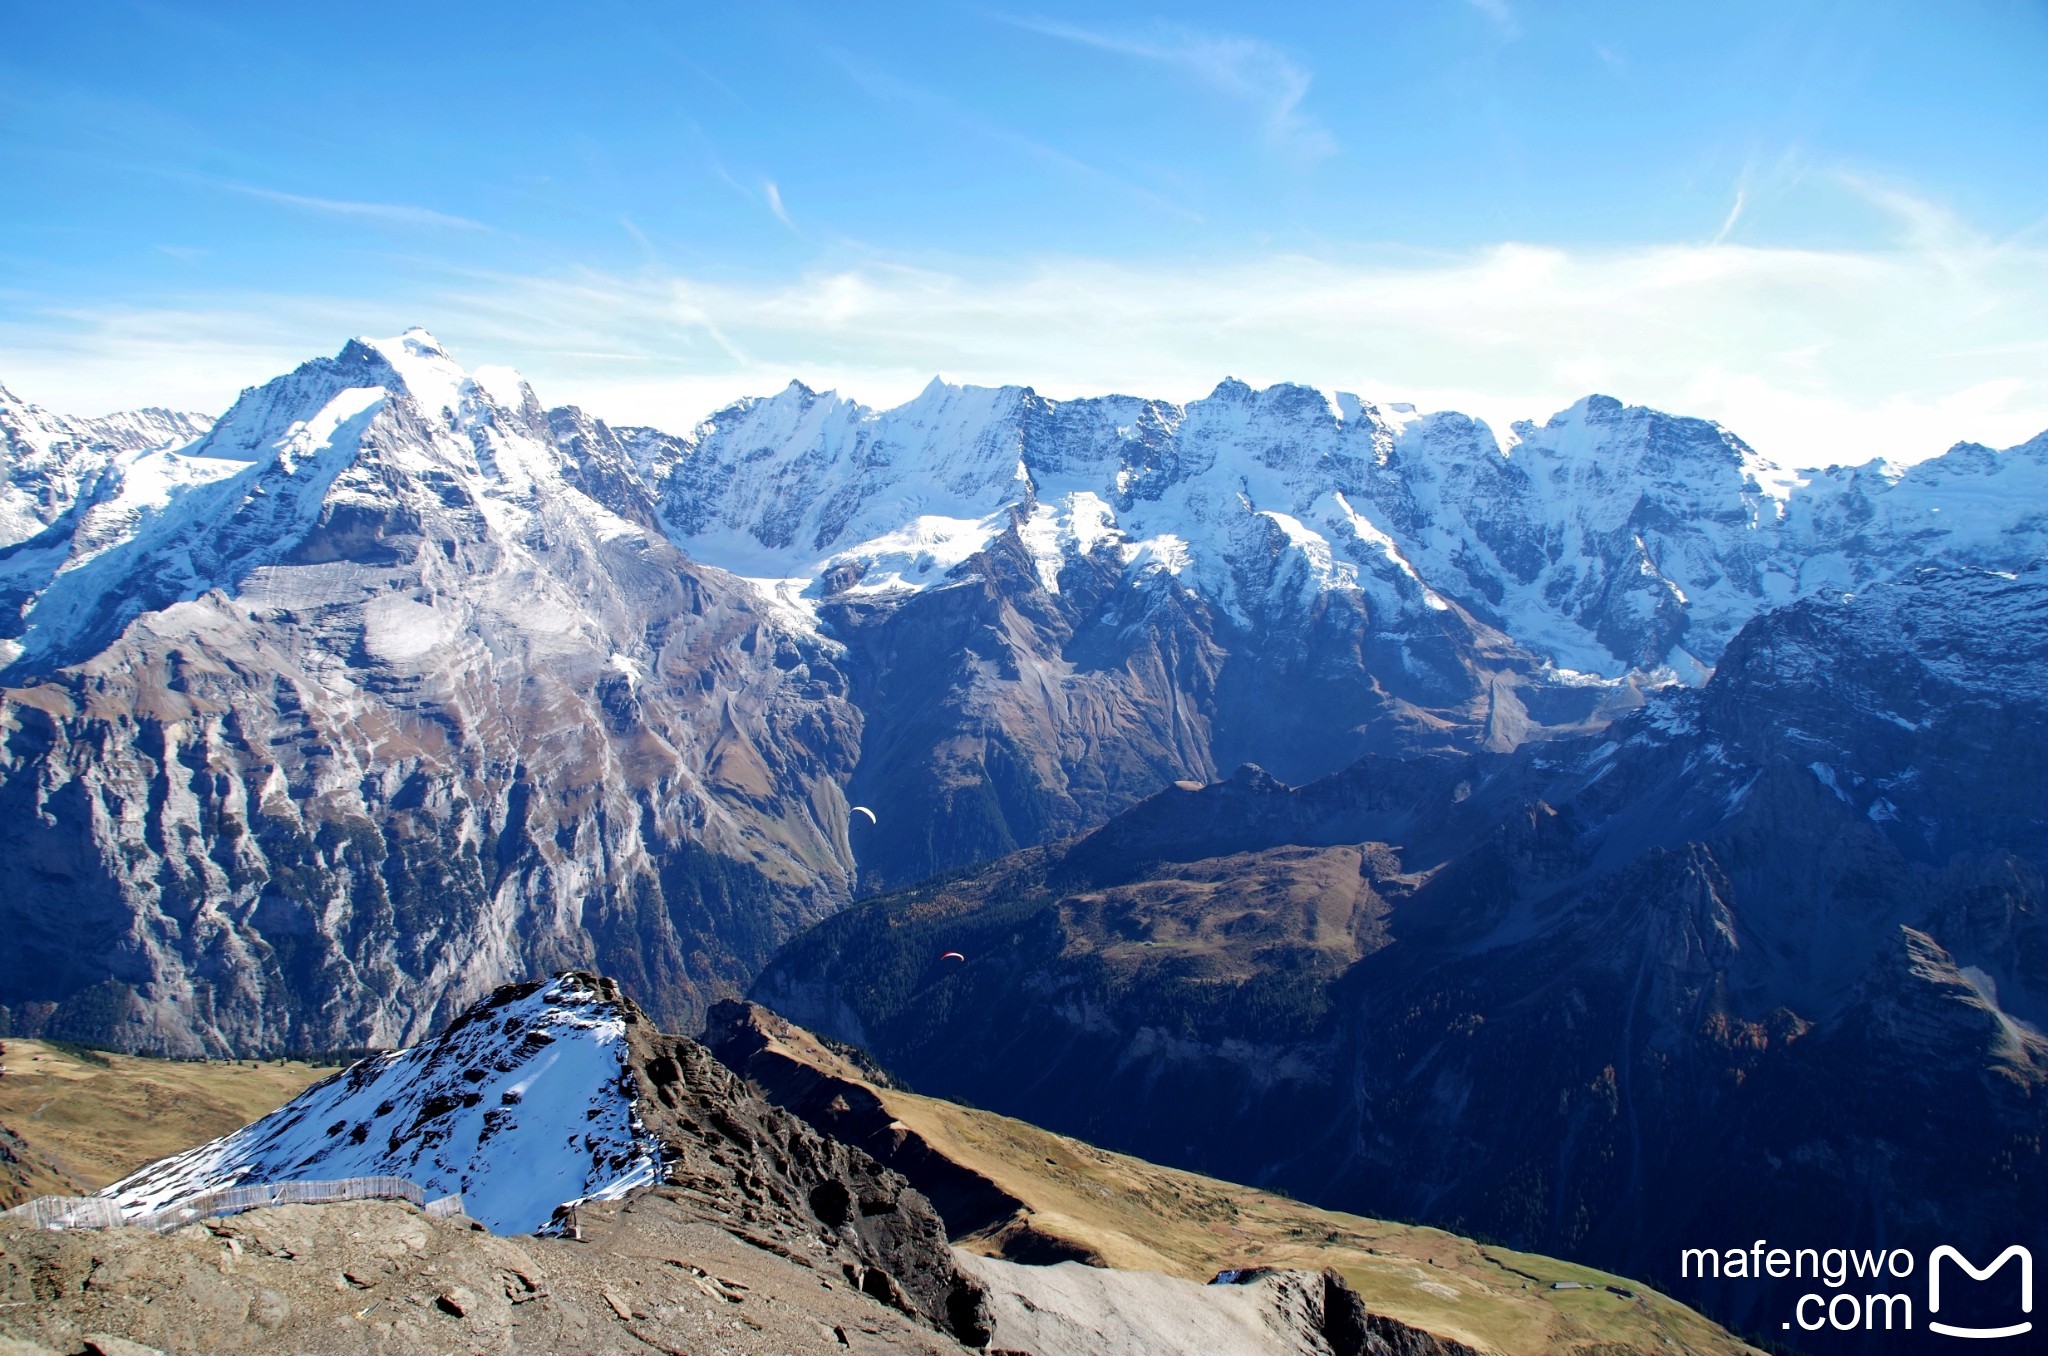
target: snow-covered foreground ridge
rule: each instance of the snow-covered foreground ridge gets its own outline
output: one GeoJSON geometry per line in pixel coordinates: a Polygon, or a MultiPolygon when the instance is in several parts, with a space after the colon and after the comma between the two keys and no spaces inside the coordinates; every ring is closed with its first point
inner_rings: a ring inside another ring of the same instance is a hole
{"type": "MultiPolygon", "coordinates": [[[[318,515],[355,501],[366,520],[392,474],[464,487],[494,525],[513,531],[570,487],[619,531],[655,529],[701,561],[745,577],[786,624],[810,629],[824,603],[915,594],[972,577],[978,553],[1012,532],[1047,590],[1057,593],[1078,564],[1144,590],[1177,580],[1254,634],[1301,614],[1334,590],[1359,595],[1376,630],[1402,633],[1455,606],[1563,668],[1617,677],[1633,670],[1696,679],[1747,618],[1773,605],[1937,562],[2012,569],[2048,551],[2048,435],[2002,452],[1967,443],[1903,472],[1878,464],[1799,473],[1769,461],[1719,425],[1590,396],[1541,424],[1517,423],[1504,441],[1482,421],[1286,385],[1255,391],[1234,379],[1186,406],[1122,396],[1058,402],[1025,389],[932,385],[908,404],[882,412],[798,385],[726,408],[687,434],[611,426],[569,408],[546,410],[515,372],[463,368],[418,329],[393,340],[362,340],[244,396],[213,430],[189,445],[115,463],[43,532],[0,554],[0,599],[22,610],[0,652],[44,668],[95,653],[115,620],[224,587],[284,558],[318,515]],[[104,599],[141,578],[160,581],[111,611],[104,599]]],[[[19,402],[0,405],[3,421],[52,420],[19,402]]]]}
{"type": "Polygon", "coordinates": [[[138,1171],[103,1191],[133,1219],[203,1193],[239,1185],[378,1176],[409,1178],[430,1198],[460,1193],[467,1213],[500,1233],[530,1232],[546,1225],[558,1206],[575,1200],[615,1198],[658,1177],[660,1152],[636,1111],[624,1009],[586,975],[570,971],[548,982],[507,986],[465,1012],[440,1037],[411,1048],[364,1059],[241,1130],[138,1171]]]}

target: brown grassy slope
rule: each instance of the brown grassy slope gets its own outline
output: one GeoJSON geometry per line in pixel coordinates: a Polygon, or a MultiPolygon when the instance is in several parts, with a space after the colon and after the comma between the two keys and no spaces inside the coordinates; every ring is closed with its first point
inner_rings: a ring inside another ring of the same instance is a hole
{"type": "Polygon", "coordinates": [[[180,1062],[96,1052],[80,1055],[39,1041],[10,1039],[0,1044],[0,1206],[10,1206],[37,1195],[83,1193],[105,1185],[146,1163],[218,1137],[259,1118],[334,1070],[300,1063],[180,1062]]]}
{"type": "MultiPolygon", "coordinates": [[[[1114,1153],[1006,1117],[878,1085],[853,1064],[802,1029],[773,1018],[772,1045],[777,1052],[872,1089],[900,1125],[939,1153],[975,1170],[1027,1205],[1030,1227],[1093,1253],[1109,1266],[1153,1270],[1205,1281],[1226,1267],[1335,1268],[1357,1289],[1371,1309],[1421,1329],[1505,1356],[1639,1352],[1733,1354],[1755,1351],[1700,1314],[1636,1282],[1551,1258],[1478,1244],[1446,1232],[1317,1209],[1285,1198],[1114,1153]],[[1585,1289],[1554,1291],[1557,1281],[1577,1281],[1585,1289]]],[[[1002,1229],[961,1240],[962,1246],[1001,1255],[1002,1229]]]]}

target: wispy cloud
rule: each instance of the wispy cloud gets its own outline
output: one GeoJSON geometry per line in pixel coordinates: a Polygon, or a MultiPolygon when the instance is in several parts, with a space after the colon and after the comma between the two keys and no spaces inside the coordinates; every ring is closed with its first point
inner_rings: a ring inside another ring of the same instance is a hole
{"type": "Polygon", "coordinates": [[[1050,38],[1171,68],[1257,113],[1269,143],[1291,155],[1311,162],[1334,154],[1338,145],[1326,126],[1303,108],[1313,76],[1278,48],[1260,40],[1236,35],[1203,33],[1175,26],[1162,26],[1146,32],[1109,31],[1041,18],[996,14],[997,20],[1050,38]]]}
{"type": "Polygon", "coordinates": [[[1470,7],[1488,19],[1494,26],[1502,38],[1512,40],[1519,37],[1522,31],[1517,18],[1508,0],[1465,0],[1470,7]]]}
{"type": "Polygon", "coordinates": [[[1009,148],[1037,162],[1114,189],[1153,208],[1188,221],[1200,222],[1200,216],[1164,195],[1086,161],[1048,143],[982,117],[940,93],[903,80],[849,53],[837,50],[831,54],[855,85],[880,102],[897,104],[1009,148]]]}
{"type": "Polygon", "coordinates": [[[1832,176],[1838,184],[1893,220],[1903,243],[1925,251],[1944,254],[1958,250],[1971,251],[1984,247],[1985,237],[1968,227],[1955,212],[1946,206],[1869,175],[1843,169],[1832,176]]]}
{"type": "Polygon", "coordinates": [[[1280,254],[1135,263],[1095,258],[957,260],[943,269],[865,258],[766,283],[745,283],[659,268],[546,276],[468,274],[398,303],[262,296],[153,309],[36,311],[18,301],[0,321],[0,378],[26,399],[83,413],[148,402],[218,410],[240,385],[263,379],[358,332],[389,333],[423,320],[468,361],[517,364],[547,401],[580,403],[609,418],[682,427],[732,399],[776,389],[793,376],[879,404],[908,398],[936,371],[981,384],[1027,383],[1058,397],[1119,391],[1185,400],[1205,393],[1227,372],[1257,383],[1286,380],[1480,414],[1500,429],[1515,418],[1542,418],[1590,391],[1720,420],[1776,458],[1799,465],[1926,457],[1962,437],[2005,446],[2048,428],[2048,245],[1984,239],[1937,205],[1883,187],[1900,226],[1896,244],[1862,251],[1775,249],[1720,242],[1584,251],[1510,243],[1446,255],[1312,256],[1280,254]]]}
{"type": "Polygon", "coordinates": [[[217,181],[219,186],[243,195],[317,213],[377,221],[397,225],[480,231],[492,229],[482,222],[414,205],[333,199],[292,193],[231,181],[217,181]]]}
{"type": "Polygon", "coordinates": [[[1729,211],[1713,238],[1713,244],[1721,244],[1726,240],[1739,221],[1745,208],[1747,195],[1746,183],[1738,182],[1735,188],[1733,201],[1729,211]]]}
{"type": "Polygon", "coordinates": [[[763,180],[763,189],[765,200],[771,212],[782,224],[793,232],[801,233],[787,210],[778,186],[773,180],[763,180]]]}
{"type": "Polygon", "coordinates": [[[1773,149],[1762,146],[1753,146],[1740,165],[1732,183],[1730,207],[1710,240],[1717,245],[1731,238],[1737,226],[1757,211],[1769,215],[1773,208],[1801,189],[1816,172],[1810,153],[1795,141],[1773,149]]]}

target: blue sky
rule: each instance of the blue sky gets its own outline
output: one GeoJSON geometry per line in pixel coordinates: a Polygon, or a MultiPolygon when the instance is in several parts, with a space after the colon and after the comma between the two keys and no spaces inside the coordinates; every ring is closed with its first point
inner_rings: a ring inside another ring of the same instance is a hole
{"type": "Polygon", "coordinates": [[[798,378],[883,403],[906,397],[934,373],[1067,395],[1114,389],[1189,399],[1221,379],[1294,380],[1506,419],[1543,416],[1590,390],[1719,418],[1772,454],[1799,463],[1923,456],[1960,437],[2010,443],[2048,426],[2048,6],[2037,2],[1606,4],[1416,0],[1344,5],[621,4],[416,7],[128,4],[12,7],[0,77],[0,376],[24,397],[79,413],[149,402],[206,408],[347,336],[427,325],[466,362],[518,365],[549,401],[575,400],[608,417],[683,425],[728,399],[798,378]]]}

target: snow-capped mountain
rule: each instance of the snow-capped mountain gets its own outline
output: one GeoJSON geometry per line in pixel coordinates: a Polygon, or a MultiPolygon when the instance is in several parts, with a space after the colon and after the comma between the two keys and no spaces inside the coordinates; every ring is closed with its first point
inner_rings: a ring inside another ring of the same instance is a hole
{"type": "Polygon", "coordinates": [[[99,492],[131,480],[138,482],[133,493],[141,497],[162,492],[155,485],[179,480],[183,464],[169,454],[204,434],[213,421],[207,416],[150,408],[93,419],[57,415],[24,401],[0,385],[0,549],[37,535],[82,503],[91,503],[99,492]]]}
{"type": "Polygon", "coordinates": [[[1178,780],[1212,781],[1245,760],[1303,782],[1366,754],[1495,751],[1600,728],[1663,682],[1700,680],[1759,611],[1936,562],[2011,569],[2041,556],[2048,439],[2000,453],[1967,445],[1915,468],[1786,473],[1718,426],[1592,397],[1501,442],[1484,423],[1295,388],[1226,384],[1186,407],[1125,397],[1072,401],[935,383],[907,406],[880,412],[798,386],[732,407],[686,435],[611,426],[574,408],[546,409],[515,372],[462,368],[423,330],[359,341],[247,393],[211,428],[150,414],[93,436],[131,439],[95,473],[56,475],[54,416],[8,445],[8,484],[41,485],[36,532],[0,552],[0,846],[33,887],[0,896],[0,1008],[17,1028],[182,1051],[353,1047],[418,1039],[505,978],[582,963],[619,975],[676,1025],[748,977],[782,939],[857,895],[1082,832],[1178,780]]]}
{"type": "Polygon", "coordinates": [[[612,1199],[659,1179],[660,1149],[639,1118],[624,1009],[585,977],[573,973],[504,991],[474,1008],[431,1042],[360,1061],[257,1121],[210,1143],[151,1164],[102,1191],[132,1217],[149,1214],[204,1193],[235,1186],[387,1175],[410,1180],[431,1198],[460,1193],[466,1213],[500,1233],[532,1232],[548,1224],[559,1206],[584,1199],[612,1199]]]}
{"type": "MultiPolygon", "coordinates": [[[[1309,608],[1327,593],[1359,594],[1374,628],[1395,629],[1452,608],[1437,579],[1480,606],[1505,601],[1500,579],[1511,578],[1538,598],[1562,591],[1533,563],[1564,529],[1555,520],[1575,490],[1569,465],[1540,478],[1501,454],[1484,427],[1456,416],[1423,418],[1293,386],[1256,392],[1236,381],[1185,407],[1120,397],[1055,403],[1022,389],[957,389],[935,382],[909,405],[881,413],[799,387],[716,415],[688,441],[628,435],[650,481],[662,487],[667,521],[697,555],[781,584],[792,600],[904,594],[942,584],[999,536],[1014,530],[1047,591],[1058,592],[1063,571],[1083,561],[1100,561],[1135,584],[1171,577],[1251,631],[1276,610],[1309,608]]],[[[1597,466],[1580,408],[1553,422],[1549,443],[1597,466]]],[[[1579,476],[1598,485],[1598,499],[1628,503],[1646,479],[1629,466],[1579,476]]],[[[1696,467],[1703,482],[1718,470],[1737,509],[1750,489],[1728,439],[1722,466],[1696,467]]],[[[1558,663],[1613,669],[1579,635],[1554,646],[1558,663]]],[[[1547,641],[1564,637],[1567,627],[1525,626],[1547,641]]],[[[1672,516],[1694,517],[1689,501],[1672,516]]]]}
{"type": "Polygon", "coordinates": [[[1183,582],[1248,627],[1293,596],[1359,590],[1376,627],[1395,627],[1457,605],[1562,668],[1617,677],[1637,669],[1697,682],[1741,624],[1764,607],[1938,560],[2003,569],[2037,558],[2048,544],[2041,506],[2048,478],[2048,436],[2002,453],[1967,443],[1903,473],[1878,465],[1798,474],[1767,460],[1720,426],[1590,396],[1542,425],[1518,424],[1504,446],[1482,422],[1282,385],[1259,393],[1233,380],[1187,407],[1120,397],[1053,403],[1024,388],[955,388],[936,381],[908,405],[880,413],[794,384],[776,397],[734,405],[683,440],[638,429],[623,434],[649,483],[660,487],[669,529],[699,557],[761,580],[794,606],[865,595],[899,595],[941,585],[1003,532],[1015,530],[1048,591],[1072,563],[1098,555],[1136,581],[1163,574],[1183,582]]]}
{"type": "Polygon", "coordinates": [[[88,539],[90,514],[0,554],[0,568],[19,600],[0,715],[0,838],[30,886],[0,894],[0,990],[7,1005],[64,1004],[111,1038],[172,1050],[389,1045],[422,1038],[506,978],[582,963],[618,972],[678,1022],[798,924],[836,908],[851,892],[843,795],[859,727],[824,642],[778,625],[732,577],[694,565],[666,540],[574,487],[603,468],[587,457],[571,470],[532,396],[502,374],[464,375],[424,334],[354,344],[250,392],[180,458],[211,471],[88,539]]]}

